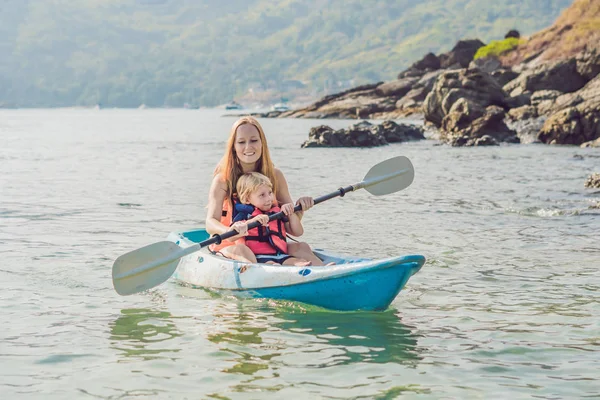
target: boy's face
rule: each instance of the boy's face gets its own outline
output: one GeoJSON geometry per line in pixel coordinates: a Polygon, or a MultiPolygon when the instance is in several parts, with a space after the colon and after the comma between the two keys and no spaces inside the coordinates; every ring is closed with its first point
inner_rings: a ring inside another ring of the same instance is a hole
{"type": "Polygon", "coordinates": [[[260,185],[254,192],[250,194],[249,199],[249,203],[256,207],[262,211],[267,211],[273,207],[274,197],[272,190],[269,186],[265,185],[260,185]]]}

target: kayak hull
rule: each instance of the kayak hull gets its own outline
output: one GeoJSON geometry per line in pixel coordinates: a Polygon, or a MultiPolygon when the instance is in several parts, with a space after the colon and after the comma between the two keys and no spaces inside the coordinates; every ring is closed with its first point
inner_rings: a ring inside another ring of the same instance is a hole
{"type": "MultiPolygon", "coordinates": [[[[379,311],[386,309],[406,284],[410,277],[420,270],[426,259],[420,255],[410,255],[377,260],[354,257],[338,256],[328,252],[318,250],[314,251],[325,263],[333,261],[336,265],[325,267],[312,266],[302,267],[243,263],[212,254],[204,249],[182,258],[173,277],[177,282],[194,287],[200,287],[240,297],[295,301],[339,311],[369,310],[379,311]]],[[[192,231],[171,233],[167,239],[185,248],[207,239],[209,235],[202,229],[192,231]]]]}

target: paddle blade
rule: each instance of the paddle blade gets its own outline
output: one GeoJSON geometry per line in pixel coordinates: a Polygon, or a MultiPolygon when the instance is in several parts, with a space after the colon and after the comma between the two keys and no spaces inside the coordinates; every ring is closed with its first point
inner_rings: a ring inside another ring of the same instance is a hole
{"type": "Polygon", "coordinates": [[[112,273],[114,287],[117,293],[121,295],[128,295],[141,292],[159,285],[167,280],[175,271],[179,262],[179,258],[172,259],[172,255],[181,251],[181,248],[175,243],[168,241],[161,241],[127,253],[117,258],[114,263],[112,273]],[[160,265],[156,260],[166,259],[166,261],[160,265]]]}
{"type": "Polygon", "coordinates": [[[377,196],[393,193],[404,189],[410,185],[414,179],[414,169],[412,164],[408,158],[404,156],[398,156],[384,161],[372,167],[368,172],[360,186],[364,188],[370,193],[377,196]]]}

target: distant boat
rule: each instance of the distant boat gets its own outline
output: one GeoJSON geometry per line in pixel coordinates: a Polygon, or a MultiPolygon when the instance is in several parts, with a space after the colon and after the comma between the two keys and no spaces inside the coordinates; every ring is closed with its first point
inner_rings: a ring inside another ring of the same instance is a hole
{"type": "Polygon", "coordinates": [[[276,111],[283,112],[291,110],[291,109],[287,104],[283,103],[279,103],[272,105],[271,109],[272,111],[276,111]]]}
{"type": "Polygon", "coordinates": [[[240,104],[234,101],[229,102],[231,103],[226,104],[225,109],[228,110],[239,110],[243,109],[243,106],[240,104]]]}

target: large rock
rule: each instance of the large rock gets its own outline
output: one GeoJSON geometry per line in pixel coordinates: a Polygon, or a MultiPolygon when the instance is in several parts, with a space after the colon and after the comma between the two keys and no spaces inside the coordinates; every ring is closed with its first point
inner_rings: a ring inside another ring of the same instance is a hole
{"type": "Polygon", "coordinates": [[[595,173],[590,176],[589,176],[584,185],[585,187],[590,188],[600,188],[600,175],[599,173],[595,173]]]}
{"type": "Polygon", "coordinates": [[[472,61],[469,65],[469,68],[477,68],[483,71],[491,74],[495,71],[500,69],[502,66],[502,64],[497,57],[491,56],[486,57],[481,57],[472,61]]]}
{"type": "Polygon", "coordinates": [[[506,92],[512,96],[516,96],[526,91],[534,92],[542,90],[557,90],[561,92],[566,93],[577,91],[585,85],[586,79],[580,75],[577,69],[577,63],[575,59],[569,59],[569,60],[543,64],[533,69],[524,71],[515,79],[506,84],[503,88],[506,92]]]}
{"type": "Polygon", "coordinates": [[[441,127],[443,119],[450,111],[455,102],[462,98],[466,99],[470,103],[478,105],[482,109],[491,105],[495,105],[508,108],[506,104],[506,95],[501,86],[488,74],[478,69],[463,69],[459,70],[453,70],[444,72],[438,77],[432,90],[425,99],[423,106],[425,119],[438,127],[441,127]]]}
{"type": "Polygon", "coordinates": [[[440,61],[440,67],[444,69],[455,68],[467,68],[469,65],[478,49],[486,45],[478,39],[474,39],[472,40],[460,40],[450,52],[442,54],[438,57],[440,61]]]}
{"type": "Polygon", "coordinates": [[[398,75],[398,79],[402,79],[408,77],[420,77],[427,73],[441,69],[448,69],[467,68],[473,59],[475,54],[479,48],[486,45],[476,38],[472,40],[462,40],[458,41],[452,50],[437,56],[431,52],[426,54],[422,59],[412,64],[409,68],[398,75]]]}
{"type": "Polygon", "coordinates": [[[546,121],[537,138],[542,142],[550,144],[560,144],[581,145],[587,142],[594,141],[600,137],[600,74],[585,86],[585,87],[576,93],[559,96],[555,101],[555,111],[546,121]]]}
{"type": "Polygon", "coordinates": [[[501,87],[505,85],[519,76],[519,73],[510,68],[500,68],[491,72],[491,76],[498,82],[501,87]]]}
{"type": "Polygon", "coordinates": [[[401,79],[409,77],[422,77],[425,73],[437,70],[441,67],[439,58],[434,54],[430,52],[425,55],[422,59],[414,63],[406,70],[402,72],[398,75],[398,79],[401,79]]]}
{"type": "Polygon", "coordinates": [[[600,52],[595,48],[587,49],[577,54],[576,59],[577,70],[580,75],[587,81],[594,79],[600,72],[600,52]]]}
{"type": "Polygon", "coordinates": [[[532,94],[530,99],[531,105],[535,107],[540,115],[546,115],[550,113],[554,108],[556,103],[556,99],[564,94],[557,90],[540,90],[532,94]]]}
{"type": "Polygon", "coordinates": [[[520,34],[518,30],[515,30],[513,29],[509,31],[505,34],[504,38],[506,39],[511,38],[520,38],[520,34]]]}
{"type": "Polygon", "coordinates": [[[412,68],[424,71],[429,70],[438,70],[441,66],[439,58],[434,54],[430,52],[426,54],[423,58],[415,63],[411,66],[412,68]]]}
{"type": "Polygon", "coordinates": [[[516,121],[530,119],[539,117],[537,107],[530,105],[525,105],[516,108],[510,109],[507,114],[507,115],[512,121],[516,121]]]}
{"type": "Polygon", "coordinates": [[[484,109],[479,105],[472,103],[468,100],[462,98],[455,103],[450,111],[443,119],[440,140],[453,146],[469,146],[496,145],[501,142],[516,143],[520,142],[516,132],[508,127],[504,121],[505,116],[505,112],[503,108],[496,106],[490,106],[484,109]]]}
{"type": "Polygon", "coordinates": [[[425,139],[424,135],[424,131],[422,127],[413,125],[403,124],[399,124],[388,119],[379,125],[374,125],[370,130],[375,133],[380,134],[385,138],[388,143],[396,143],[401,142],[421,140],[425,139]]]}
{"type": "Polygon", "coordinates": [[[419,80],[419,77],[409,77],[383,83],[376,88],[376,93],[381,96],[396,97],[400,98],[401,97],[408,93],[419,80]]]}
{"type": "Polygon", "coordinates": [[[596,139],[595,140],[583,143],[580,147],[585,148],[600,148],[600,137],[596,139]]]}
{"type": "Polygon", "coordinates": [[[398,124],[392,121],[385,121],[379,125],[374,125],[366,121],[351,125],[351,126],[345,129],[335,130],[328,126],[322,125],[311,128],[308,140],[302,144],[301,148],[316,147],[372,147],[384,145],[390,143],[424,139],[423,128],[415,126],[402,124],[398,124]]]}
{"type": "Polygon", "coordinates": [[[432,89],[438,76],[444,72],[444,70],[438,70],[424,73],[406,94],[396,102],[396,109],[401,110],[415,110],[422,111],[422,104],[426,97],[432,89]]]}

